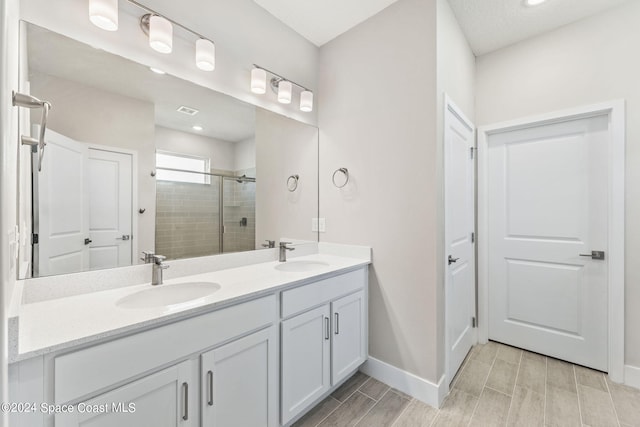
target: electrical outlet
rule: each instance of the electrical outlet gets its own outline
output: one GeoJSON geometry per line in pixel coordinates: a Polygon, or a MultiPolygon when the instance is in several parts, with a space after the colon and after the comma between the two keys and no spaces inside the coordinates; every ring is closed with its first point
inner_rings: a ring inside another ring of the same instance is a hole
{"type": "Polygon", "coordinates": [[[318,231],[322,233],[326,232],[326,219],[324,218],[318,218],[318,231]]]}
{"type": "Polygon", "coordinates": [[[312,232],[318,232],[319,230],[318,222],[318,218],[312,218],[312,232]]]}

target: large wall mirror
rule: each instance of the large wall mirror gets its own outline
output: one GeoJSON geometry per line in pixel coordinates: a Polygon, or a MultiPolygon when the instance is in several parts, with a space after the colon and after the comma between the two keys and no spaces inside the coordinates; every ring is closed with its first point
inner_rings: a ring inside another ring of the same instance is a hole
{"type": "MultiPolygon", "coordinates": [[[[22,254],[22,278],[125,266],[140,263],[141,251],[154,251],[171,259],[195,257],[259,249],[265,241],[286,237],[301,242],[315,242],[319,238],[311,228],[311,221],[318,213],[318,128],[268,111],[58,34],[24,21],[21,31],[22,44],[21,77],[30,94],[53,105],[48,118],[42,170],[38,171],[38,155],[22,154],[20,218],[33,235],[30,254],[22,254]]],[[[32,112],[30,119],[22,120],[21,133],[37,134],[41,114],[32,112]]]]}

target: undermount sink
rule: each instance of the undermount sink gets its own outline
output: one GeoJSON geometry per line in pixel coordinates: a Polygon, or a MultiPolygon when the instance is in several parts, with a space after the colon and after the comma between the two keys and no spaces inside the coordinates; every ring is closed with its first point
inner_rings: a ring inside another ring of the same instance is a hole
{"type": "Polygon", "coordinates": [[[188,282],[168,285],[159,285],[145,289],[119,299],[115,304],[119,307],[129,309],[141,309],[176,305],[185,303],[205,297],[212,294],[221,288],[219,284],[210,282],[188,282]]]}
{"type": "Polygon", "coordinates": [[[330,266],[328,263],[320,261],[299,260],[297,261],[289,261],[281,263],[275,267],[275,269],[286,272],[307,272],[312,271],[330,266]]]}

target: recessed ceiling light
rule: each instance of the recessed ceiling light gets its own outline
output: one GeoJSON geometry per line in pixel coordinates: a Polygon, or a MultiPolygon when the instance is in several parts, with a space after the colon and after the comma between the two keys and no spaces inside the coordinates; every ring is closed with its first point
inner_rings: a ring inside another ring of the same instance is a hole
{"type": "Polygon", "coordinates": [[[152,67],[150,67],[150,70],[155,73],[158,74],[163,75],[167,73],[158,68],[152,67]]]}
{"type": "Polygon", "coordinates": [[[203,127],[198,125],[194,125],[193,127],[192,125],[192,129],[196,131],[202,131],[203,129],[203,127]]]}
{"type": "Polygon", "coordinates": [[[525,0],[525,5],[528,6],[536,6],[541,4],[547,1],[548,0],[525,0]]]}

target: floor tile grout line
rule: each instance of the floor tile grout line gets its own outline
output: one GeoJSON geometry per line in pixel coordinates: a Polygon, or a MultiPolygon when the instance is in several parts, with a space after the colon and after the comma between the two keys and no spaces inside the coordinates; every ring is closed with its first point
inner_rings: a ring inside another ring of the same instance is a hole
{"type": "Polygon", "coordinates": [[[574,376],[574,381],[576,385],[576,394],[578,405],[580,420],[581,425],[584,425],[584,421],[582,413],[582,409],[580,401],[580,393],[579,386],[577,380],[576,366],[572,364],[572,368],[574,376]]]}
{"type": "Polygon", "coordinates": [[[403,409],[398,416],[394,421],[389,427],[394,427],[401,418],[403,414],[407,411],[408,407],[412,404],[413,401],[409,401],[409,402],[403,409]]]}
{"type": "Polygon", "coordinates": [[[547,356],[545,359],[545,379],[544,383],[543,412],[543,425],[546,425],[547,399],[547,389],[549,376],[548,369],[548,363],[549,359],[547,356]]]}
{"type": "Polygon", "coordinates": [[[323,422],[332,414],[339,408],[342,406],[342,402],[330,395],[327,397],[329,397],[338,402],[338,406],[331,411],[314,426],[317,427],[323,422]]]}
{"type": "MultiPolygon", "coordinates": [[[[352,426],[357,427],[360,422],[368,415],[379,402],[374,400],[374,403],[352,426]]],[[[363,393],[358,390],[355,392],[359,392],[366,397],[370,397],[363,393]]],[[[388,393],[390,389],[385,392],[381,398],[381,399],[388,393]]]]}
{"type": "Polygon", "coordinates": [[[514,381],[514,385],[512,390],[512,394],[509,407],[509,410],[507,414],[507,425],[508,425],[511,413],[511,411],[513,404],[515,394],[515,390],[517,386],[517,381],[520,371],[521,364],[522,362],[523,352],[521,349],[521,352],[517,367],[516,377],[514,381]]]}
{"type": "Polygon", "coordinates": [[[480,401],[486,387],[487,382],[493,368],[494,367],[497,356],[497,351],[496,349],[496,354],[493,359],[489,371],[485,379],[481,392],[479,397],[478,395],[478,401],[477,401],[468,423],[467,426],[470,426],[474,416],[480,403],[480,401]]]}
{"type": "MultiPolygon", "coordinates": [[[[617,422],[619,427],[622,425],[620,420],[616,406],[613,400],[613,396],[606,377],[604,379],[605,385],[607,389],[614,412],[615,413],[617,422]]],[[[602,374],[603,376],[606,374],[602,374]]]]}

